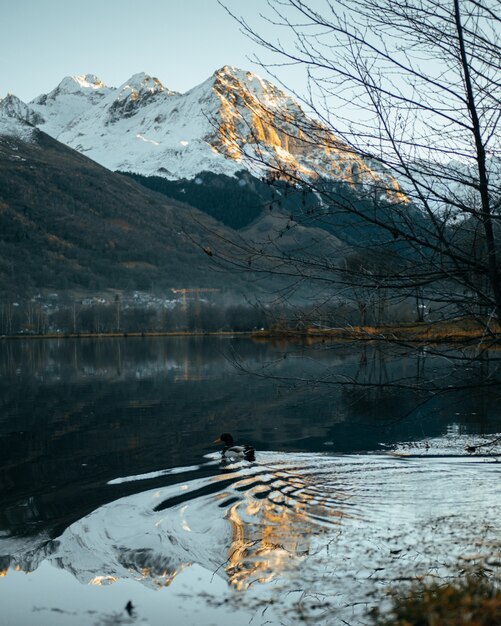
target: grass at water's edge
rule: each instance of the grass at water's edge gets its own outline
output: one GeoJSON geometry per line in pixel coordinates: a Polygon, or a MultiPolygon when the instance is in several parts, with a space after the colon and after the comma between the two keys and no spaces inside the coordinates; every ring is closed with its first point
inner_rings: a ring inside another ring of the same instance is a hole
{"type": "Polygon", "coordinates": [[[283,338],[302,338],[311,341],[330,339],[361,340],[404,341],[414,343],[465,343],[482,340],[488,343],[493,343],[501,340],[501,328],[495,323],[491,321],[488,326],[477,320],[463,318],[458,320],[430,323],[396,324],[377,327],[356,325],[331,328],[308,327],[299,329],[277,328],[252,332],[252,337],[256,339],[283,338]]]}
{"type": "Polygon", "coordinates": [[[372,616],[374,626],[499,626],[501,622],[501,589],[499,581],[487,579],[481,576],[470,575],[456,581],[445,583],[434,582],[430,583],[420,582],[410,586],[401,588],[391,593],[391,609],[387,612],[374,611],[372,616]]]}

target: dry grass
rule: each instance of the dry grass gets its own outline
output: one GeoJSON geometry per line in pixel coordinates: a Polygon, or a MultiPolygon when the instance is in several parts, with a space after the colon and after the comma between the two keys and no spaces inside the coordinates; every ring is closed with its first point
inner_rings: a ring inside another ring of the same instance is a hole
{"type": "Polygon", "coordinates": [[[499,626],[501,622],[501,591],[498,585],[488,580],[475,576],[470,576],[452,584],[440,585],[436,583],[428,584],[417,584],[409,589],[392,594],[392,606],[390,611],[384,615],[375,610],[372,623],[376,626],[499,626]]]}
{"type": "Polygon", "coordinates": [[[375,340],[417,342],[432,343],[436,342],[451,343],[461,343],[483,339],[488,343],[501,339],[501,329],[498,324],[490,320],[488,324],[476,319],[461,318],[444,322],[388,325],[378,327],[370,326],[347,326],[336,328],[324,328],[310,327],[299,330],[287,328],[274,328],[253,333],[254,338],[289,337],[303,337],[308,340],[323,339],[375,340]]]}

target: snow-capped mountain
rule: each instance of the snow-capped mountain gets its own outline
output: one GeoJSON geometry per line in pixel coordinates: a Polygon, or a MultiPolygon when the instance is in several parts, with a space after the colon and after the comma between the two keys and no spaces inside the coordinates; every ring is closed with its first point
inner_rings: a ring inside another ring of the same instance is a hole
{"type": "Polygon", "coordinates": [[[4,99],[0,98],[0,136],[14,137],[30,143],[33,139],[34,135],[38,132],[34,125],[38,123],[43,123],[43,118],[13,94],[8,94],[4,99]]]}
{"type": "Polygon", "coordinates": [[[92,74],[64,78],[55,89],[34,99],[28,106],[16,99],[20,116],[55,138],[110,169],[134,172],[149,176],[156,175],[170,179],[193,178],[202,171],[231,175],[243,169],[262,175],[270,167],[286,167],[305,177],[327,176],[355,184],[372,184],[382,179],[394,189],[393,182],[386,173],[374,171],[364,159],[351,151],[318,123],[308,117],[294,100],[271,83],[253,73],[225,66],[204,82],[183,94],[171,91],[156,78],[143,73],[136,74],[118,88],[109,87],[92,74]],[[311,130],[307,137],[304,128],[311,130]]]}
{"type": "Polygon", "coordinates": [[[89,109],[98,104],[107,96],[115,90],[107,87],[94,75],[77,75],[64,78],[57,87],[47,94],[40,95],[30,103],[30,107],[40,115],[41,119],[39,124],[44,132],[56,138],[63,128],[70,126],[82,115],[86,113],[89,109]]]}
{"type": "Polygon", "coordinates": [[[23,122],[27,122],[28,124],[35,125],[43,123],[44,119],[30,107],[28,106],[13,94],[9,94],[5,99],[0,99],[0,118],[4,120],[8,118],[14,119],[23,122]]]}

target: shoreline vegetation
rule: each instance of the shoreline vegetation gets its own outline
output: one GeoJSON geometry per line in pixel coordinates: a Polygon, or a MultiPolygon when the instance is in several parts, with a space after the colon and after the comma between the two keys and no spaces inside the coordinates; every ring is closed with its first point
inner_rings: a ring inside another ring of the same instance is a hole
{"type": "Polygon", "coordinates": [[[146,331],[124,332],[120,331],[104,332],[86,332],[74,333],[70,332],[24,333],[0,336],[1,340],[41,339],[125,338],[146,337],[202,337],[209,336],[232,337],[245,337],[265,341],[281,340],[314,342],[337,341],[374,341],[422,343],[462,343],[481,342],[487,344],[497,343],[501,338],[501,329],[496,322],[485,323],[484,321],[470,318],[462,318],[454,320],[433,322],[404,323],[377,326],[349,325],[337,327],[323,327],[307,326],[300,328],[283,325],[273,326],[267,329],[239,331],[224,330],[216,331],[192,330],[162,331],[146,331]]]}
{"type": "Polygon", "coordinates": [[[501,327],[494,321],[487,322],[483,320],[471,318],[459,318],[453,320],[430,322],[423,322],[392,324],[387,324],[378,326],[368,325],[350,325],[329,328],[309,327],[301,329],[275,329],[256,331],[252,333],[252,337],[265,339],[278,337],[285,338],[292,338],[303,337],[309,340],[319,339],[365,341],[385,341],[389,342],[402,341],[413,343],[465,343],[481,341],[488,344],[498,342],[501,338],[501,327]]]}
{"type": "Polygon", "coordinates": [[[494,626],[500,623],[501,615],[501,588],[498,580],[494,577],[487,577],[485,570],[480,568],[476,570],[466,571],[464,575],[450,581],[417,580],[410,585],[402,586],[390,592],[391,609],[386,612],[376,609],[370,612],[374,626],[494,626]]]}

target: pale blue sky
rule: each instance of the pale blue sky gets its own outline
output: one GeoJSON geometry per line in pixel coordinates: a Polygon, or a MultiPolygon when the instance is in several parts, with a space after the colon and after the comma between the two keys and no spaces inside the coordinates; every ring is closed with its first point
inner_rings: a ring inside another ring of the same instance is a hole
{"type": "MultiPolygon", "coordinates": [[[[236,23],[215,0],[88,0],[84,3],[80,0],[0,0],[0,98],[11,92],[25,101],[52,90],[65,75],[94,73],[108,85],[118,86],[136,72],[144,71],[158,77],[168,88],[183,92],[200,83],[225,63],[266,75],[246,58],[260,50],[240,32],[236,23]]],[[[228,0],[224,3],[236,13],[244,12],[255,17],[267,0],[228,0]]],[[[300,85],[300,80],[288,72],[293,87],[300,85]]]]}

